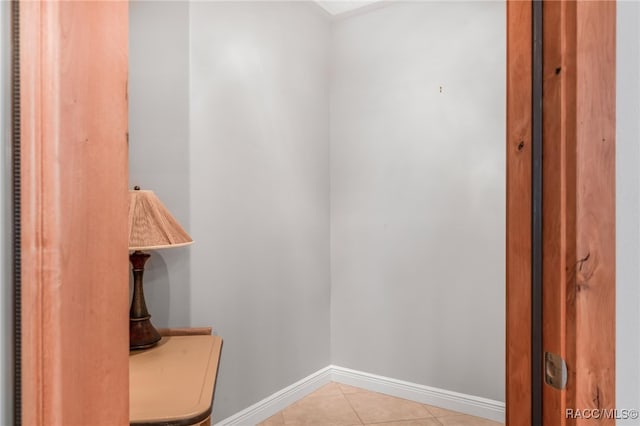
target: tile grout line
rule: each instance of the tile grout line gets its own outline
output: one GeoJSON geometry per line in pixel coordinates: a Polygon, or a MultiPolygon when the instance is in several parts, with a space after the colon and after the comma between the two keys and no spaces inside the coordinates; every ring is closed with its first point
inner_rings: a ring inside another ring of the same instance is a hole
{"type": "Polygon", "coordinates": [[[434,420],[440,424],[440,426],[442,426],[442,422],[441,424],[436,417],[417,417],[419,418],[404,419],[400,419],[386,420],[382,422],[377,422],[367,423],[367,425],[385,425],[390,423],[405,422],[414,422],[420,420],[434,420]]]}
{"type": "Polygon", "coordinates": [[[364,422],[355,409],[346,395],[341,386],[340,383],[331,381],[333,382],[331,383],[336,383],[344,399],[345,399],[360,422],[361,426],[362,425],[366,424],[364,422]]]}
{"type": "Polygon", "coordinates": [[[368,424],[366,425],[383,425],[391,423],[402,422],[408,422],[424,420],[434,420],[441,426],[443,426],[442,425],[436,417],[421,417],[419,418],[406,418],[396,419],[379,422],[366,423],[368,424]]]}
{"type": "MultiPolygon", "coordinates": [[[[420,404],[428,413],[432,417],[425,417],[417,418],[397,419],[381,422],[377,422],[367,423],[367,425],[382,425],[390,423],[399,422],[411,421],[416,420],[422,420],[433,419],[438,425],[443,426],[439,420],[429,409],[426,404],[420,404]]],[[[332,382],[337,384],[342,394],[345,398],[360,421],[363,426],[365,423],[360,417],[357,411],[353,406],[347,395],[343,390],[341,384],[338,382],[332,382]]],[[[359,389],[363,389],[359,392],[350,392],[350,394],[363,393],[378,393],[364,389],[355,387],[353,388],[359,389]]],[[[397,398],[396,396],[391,398],[397,398]]],[[[403,399],[402,397],[397,399],[403,399]]]]}
{"type": "MultiPolygon", "coordinates": [[[[367,423],[363,420],[349,398],[349,395],[363,394],[378,394],[376,392],[354,386],[346,385],[352,387],[356,391],[346,392],[343,388],[343,384],[331,380],[330,383],[338,387],[339,394],[347,403],[355,415],[359,422],[359,426],[371,425],[382,426],[397,422],[418,421],[431,419],[435,422],[435,426],[445,426],[441,418],[435,415],[429,408],[430,404],[417,403],[432,417],[390,419],[383,421],[375,421],[367,423]]],[[[288,407],[287,406],[273,416],[279,415],[279,425],[284,426],[288,425],[284,414],[288,407]]],[[[314,399],[317,398],[325,399],[333,395],[322,395],[314,396],[313,392],[301,400],[290,405],[296,405],[301,401],[310,397],[314,399]]],[[[474,417],[452,411],[450,415],[446,414],[440,417],[474,417]]],[[[391,396],[392,398],[402,400],[405,398],[401,398],[391,396]]],[[[435,406],[432,408],[440,408],[435,406]]]]}

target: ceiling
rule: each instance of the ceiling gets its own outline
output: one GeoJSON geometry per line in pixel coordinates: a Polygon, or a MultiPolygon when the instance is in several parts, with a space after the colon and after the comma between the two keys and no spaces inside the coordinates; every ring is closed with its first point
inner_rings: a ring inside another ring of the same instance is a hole
{"type": "Polygon", "coordinates": [[[316,3],[324,9],[329,13],[334,16],[349,12],[377,2],[382,0],[316,0],[316,3]]]}

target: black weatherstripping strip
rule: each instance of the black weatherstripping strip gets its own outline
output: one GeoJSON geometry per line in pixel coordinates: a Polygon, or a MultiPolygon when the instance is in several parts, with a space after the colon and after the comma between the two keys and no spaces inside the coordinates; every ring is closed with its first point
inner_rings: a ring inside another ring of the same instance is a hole
{"type": "Polygon", "coordinates": [[[532,239],[531,312],[531,382],[532,426],[541,426],[543,414],[543,356],[542,315],[542,271],[543,267],[542,256],[542,157],[543,144],[542,142],[543,92],[543,0],[532,0],[532,7],[532,100],[532,239]]]}
{"type": "Polygon", "coordinates": [[[12,126],[12,238],[13,242],[12,249],[14,262],[13,267],[14,307],[14,349],[13,353],[14,367],[14,400],[14,425],[18,426],[22,424],[21,411],[22,407],[21,368],[21,283],[21,176],[20,172],[21,158],[21,142],[20,99],[20,75],[19,0],[11,0],[11,69],[12,114],[11,118],[12,126]]]}

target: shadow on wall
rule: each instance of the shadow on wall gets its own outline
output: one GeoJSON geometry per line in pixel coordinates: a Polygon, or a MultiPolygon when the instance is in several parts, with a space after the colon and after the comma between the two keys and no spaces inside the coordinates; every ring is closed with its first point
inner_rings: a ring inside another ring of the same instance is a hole
{"type": "MultiPolygon", "coordinates": [[[[130,188],[137,184],[143,189],[153,190],[162,202],[197,244],[202,237],[193,234],[191,229],[189,114],[189,2],[129,2],[130,21],[129,56],[129,167],[130,188]]],[[[144,287],[146,302],[155,327],[179,327],[190,326],[191,300],[190,247],[151,251],[151,257],[145,266],[144,287]]]]}
{"type": "MultiPolygon", "coordinates": [[[[184,327],[190,325],[189,311],[190,301],[190,273],[189,269],[190,255],[188,246],[175,249],[150,251],[151,256],[145,265],[144,282],[144,288],[145,298],[148,310],[152,317],[151,321],[156,328],[184,327]],[[177,312],[171,308],[172,302],[184,308],[177,312]]],[[[133,281],[132,275],[130,271],[130,302],[132,297],[133,281]]]]}

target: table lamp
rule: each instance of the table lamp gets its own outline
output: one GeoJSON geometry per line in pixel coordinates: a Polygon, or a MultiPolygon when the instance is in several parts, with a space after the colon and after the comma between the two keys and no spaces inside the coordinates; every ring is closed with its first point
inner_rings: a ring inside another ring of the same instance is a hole
{"type": "Polygon", "coordinates": [[[193,242],[191,238],[153,192],[149,190],[142,190],[137,186],[129,192],[129,208],[128,212],[129,234],[129,248],[134,280],[133,294],[130,311],[130,350],[144,349],[152,347],[157,344],[161,337],[150,321],[151,316],[147,309],[144,297],[143,284],[144,265],[150,255],[142,251],[185,246],[193,242]]]}

